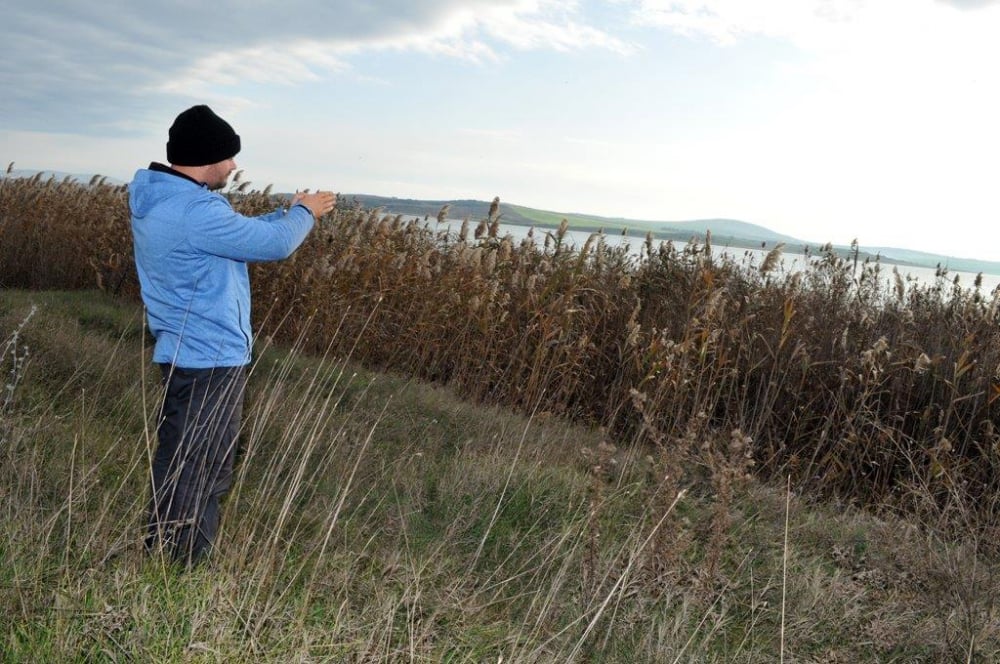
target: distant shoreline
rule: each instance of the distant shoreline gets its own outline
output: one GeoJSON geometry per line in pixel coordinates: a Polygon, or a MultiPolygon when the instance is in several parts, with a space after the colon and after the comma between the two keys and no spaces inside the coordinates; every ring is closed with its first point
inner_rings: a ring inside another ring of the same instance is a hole
{"type": "MultiPolygon", "coordinates": [[[[868,258],[882,265],[885,279],[892,279],[892,268],[897,266],[904,280],[909,276],[923,282],[932,282],[936,277],[936,267],[898,262],[883,256],[870,255],[861,250],[858,255],[859,266],[868,258]]],[[[740,254],[730,251],[751,252],[759,265],[774,246],[765,247],[728,243],[713,236],[712,245],[716,255],[725,254],[739,260],[740,254]]],[[[803,249],[808,247],[809,253],[794,250],[795,247],[784,246],[781,250],[783,265],[795,270],[805,267],[806,259],[817,260],[820,248],[802,244],[803,249]]],[[[536,229],[535,239],[541,241],[545,234],[558,230],[549,226],[534,226],[501,222],[500,227],[501,234],[508,235],[519,241],[526,237],[529,229],[536,229]]],[[[957,275],[961,287],[971,289],[979,272],[948,268],[944,280],[951,283],[957,275]]],[[[641,236],[604,232],[606,239],[612,246],[627,242],[636,252],[645,239],[645,233],[641,236]]],[[[426,223],[432,228],[457,234],[463,223],[461,219],[448,218],[439,223],[434,219],[428,219],[426,223]]],[[[570,227],[566,235],[573,246],[581,246],[590,235],[600,230],[589,230],[570,227]]],[[[981,291],[989,294],[1000,285],[1000,274],[983,272],[981,291]]],[[[691,236],[682,241],[657,238],[654,233],[655,242],[672,242],[681,246],[697,236],[691,236]]],[[[851,250],[835,249],[838,256],[848,260],[852,258],[851,250]]],[[[424,220],[424,216],[403,215],[404,219],[424,220]]],[[[470,221],[470,232],[474,227],[470,221]]]]}

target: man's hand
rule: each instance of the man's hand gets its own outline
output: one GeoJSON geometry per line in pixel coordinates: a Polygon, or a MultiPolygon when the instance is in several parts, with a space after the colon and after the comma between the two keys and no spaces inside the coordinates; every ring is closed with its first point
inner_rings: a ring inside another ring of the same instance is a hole
{"type": "Polygon", "coordinates": [[[299,192],[294,195],[290,206],[301,204],[307,207],[316,219],[333,210],[336,204],[337,196],[333,192],[322,192],[308,193],[299,192]]]}

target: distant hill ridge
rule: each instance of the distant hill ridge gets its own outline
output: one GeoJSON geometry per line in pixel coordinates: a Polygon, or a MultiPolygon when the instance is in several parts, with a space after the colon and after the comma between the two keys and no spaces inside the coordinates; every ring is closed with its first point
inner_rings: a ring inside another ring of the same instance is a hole
{"type": "MultiPolygon", "coordinates": [[[[656,239],[686,242],[695,237],[704,238],[706,232],[711,232],[713,241],[716,245],[755,249],[770,249],[783,242],[788,253],[798,253],[808,247],[814,251],[825,243],[807,241],[775,232],[763,226],[739,220],[719,218],[682,221],[660,221],[636,220],[619,217],[613,218],[577,213],[559,213],[500,202],[500,210],[503,223],[555,228],[566,218],[572,231],[613,231],[627,229],[631,235],[640,236],[650,232],[656,239]]],[[[353,199],[366,208],[382,208],[388,213],[434,218],[444,205],[449,205],[447,216],[453,219],[479,220],[488,216],[490,202],[470,199],[454,200],[426,200],[389,197],[366,194],[342,194],[343,198],[353,199]]],[[[866,247],[862,245],[859,252],[860,259],[879,257],[882,263],[935,268],[940,265],[952,271],[1000,275],[1000,262],[985,261],[888,247],[866,247]]],[[[850,246],[837,245],[833,248],[843,256],[853,252],[850,246]]]]}
{"type": "MultiPolygon", "coordinates": [[[[771,250],[781,242],[789,253],[803,252],[807,247],[817,248],[821,243],[810,243],[794,237],[778,233],[759,225],[738,220],[720,218],[682,221],[659,221],[637,220],[620,217],[611,218],[579,213],[560,213],[500,202],[501,219],[504,223],[545,228],[557,228],[565,218],[572,231],[590,232],[603,231],[609,233],[627,231],[634,237],[642,237],[649,233],[657,240],[684,243],[694,240],[703,241],[710,231],[713,245],[725,247],[771,250]]],[[[365,208],[381,208],[388,213],[434,218],[445,204],[449,206],[447,216],[451,219],[469,219],[475,221],[487,217],[491,203],[478,200],[428,200],[406,199],[365,194],[342,194],[343,198],[352,199],[365,208]]],[[[851,249],[843,246],[840,253],[847,253],[851,249]]],[[[870,255],[862,251],[862,259],[870,255]]]]}
{"type": "MultiPolygon", "coordinates": [[[[559,213],[500,202],[500,210],[504,223],[545,227],[558,227],[562,220],[566,219],[572,229],[580,231],[619,230],[627,229],[640,236],[648,231],[658,235],[681,235],[663,239],[681,239],[686,240],[695,235],[703,236],[710,230],[715,239],[721,242],[728,237],[774,244],[780,242],[795,245],[809,244],[803,240],[777,233],[759,225],[732,219],[710,219],[674,222],[664,221],[647,221],[622,218],[612,218],[580,213],[559,213]]],[[[395,214],[435,217],[444,205],[449,205],[448,218],[477,220],[488,215],[491,202],[476,200],[424,200],[387,197],[365,194],[342,194],[343,197],[355,200],[366,208],[380,208],[395,214]]]]}

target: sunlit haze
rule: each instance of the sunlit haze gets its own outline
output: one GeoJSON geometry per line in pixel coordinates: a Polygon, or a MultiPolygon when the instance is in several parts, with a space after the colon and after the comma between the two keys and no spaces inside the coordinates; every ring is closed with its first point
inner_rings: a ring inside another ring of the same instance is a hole
{"type": "Polygon", "coordinates": [[[0,69],[0,159],[21,168],[104,174],[124,180],[153,160],[165,160],[166,131],[178,111],[205,102],[234,126],[244,142],[236,161],[253,183],[285,191],[306,188],[428,199],[493,199],[550,210],[664,221],[725,217],[750,222],[812,242],[896,247],[1000,261],[1000,199],[996,186],[1000,148],[1000,92],[993,72],[1000,59],[1000,0],[620,0],[592,1],[487,0],[243,3],[74,3],[15,0],[5,4],[0,69]]]}

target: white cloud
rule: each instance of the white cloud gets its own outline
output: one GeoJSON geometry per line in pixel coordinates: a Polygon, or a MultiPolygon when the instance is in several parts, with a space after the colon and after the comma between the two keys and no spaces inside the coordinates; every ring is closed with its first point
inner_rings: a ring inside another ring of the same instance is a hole
{"type": "Polygon", "coordinates": [[[744,0],[638,0],[632,4],[633,21],[641,25],[666,28],[692,36],[705,36],[719,43],[732,44],[742,37],[759,35],[786,39],[794,43],[815,46],[838,43],[843,37],[845,28],[856,20],[865,7],[865,0],[755,0],[751,2],[744,0]]]}
{"type": "MultiPolygon", "coordinates": [[[[88,131],[108,127],[113,107],[134,126],[138,116],[153,116],[165,99],[153,93],[202,99],[228,97],[226,88],[237,84],[296,84],[321,79],[350,69],[352,58],[375,51],[408,51],[481,63],[503,59],[505,50],[567,50],[597,48],[626,53],[631,46],[585,21],[574,3],[554,0],[394,0],[375,3],[303,0],[247,5],[230,0],[143,5],[126,0],[107,0],[92,6],[41,0],[15,0],[5,10],[0,32],[5,54],[0,60],[0,128],[88,131]]],[[[232,98],[232,106],[244,101],[232,98]]]]}
{"type": "Polygon", "coordinates": [[[981,9],[990,6],[995,6],[1000,4],[1000,0],[937,0],[943,4],[949,5],[962,10],[970,10],[981,9]]]}
{"type": "Polygon", "coordinates": [[[481,13],[476,19],[477,24],[494,39],[523,50],[552,49],[564,51],[597,47],[624,54],[634,53],[634,46],[604,31],[581,22],[577,19],[574,2],[532,2],[522,2],[518,10],[509,11],[504,8],[493,8],[481,13]]]}

